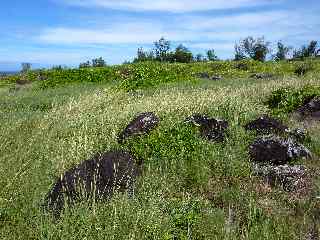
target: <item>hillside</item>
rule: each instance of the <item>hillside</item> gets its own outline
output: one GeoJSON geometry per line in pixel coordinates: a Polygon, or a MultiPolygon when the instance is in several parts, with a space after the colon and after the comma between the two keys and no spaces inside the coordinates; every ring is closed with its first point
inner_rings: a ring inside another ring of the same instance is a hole
{"type": "Polygon", "coordinates": [[[7,239],[303,239],[319,230],[320,218],[319,185],[320,129],[319,120],[312,121],[298,119],[292,112],[320,94],[320,61],[311,59],[304,62],[269,62],[263,63],[252,61],[231,62],[224,61],[184,64],[141,63],[99,68],[33,71],[21,76],[10,76],[0,80],[0,239],[7,239]],[[42,208],[47,195],[56,180],[68,170],[99,152],[106,152],[116,149],[125,149],[143,161],[143,170],[137,179],[135,196],[129,199],[126,193],[116,193],[108,201],[80,201],[74,206],[67,207],[58,221],[42,208]],[[312,190],[299,194],[279,186],[266,183],[264,178],[255,174],[254,165],[250,158],[249,147],[259,136],[253,131],[246,131],[244,125],[265,114],[274,117],[291,129],[306,128],[308,138],[301,143],[311,151],[312,158],[294,158],[288,165],[303,165],[310,173],[312,190]],[[228,121],[228,129],[222,141],[214,142],[202,137],[197,126],[185,123],[185,119],[195,114],[199,114],[228,121]],[[160,118],[159,125],[147,134],[130,138],[122,143],[118,143],[117,136],[136,115],[143,112],[152,112],[160,118]]]}

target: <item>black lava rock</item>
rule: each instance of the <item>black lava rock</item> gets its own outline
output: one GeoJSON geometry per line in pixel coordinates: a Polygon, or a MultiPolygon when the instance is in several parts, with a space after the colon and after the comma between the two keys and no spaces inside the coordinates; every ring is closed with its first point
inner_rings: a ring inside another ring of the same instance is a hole
{"type": "Polygon", "coordinates": [[[210,79],[210,75],[206,72],[200,72],[202,73],[197,73],[196,77],[197,76],[199,78],[206,79],[210,79]]]}
{"type": "Polygon", "coordinates": [[[245,125],[244,128],[247,130],[254,130],[261,134],[272,133],[283,133],[287,131],[288,131],[288,127],[286,126],[280,121],[276,119],[270,117],[266,115],[264,115],[252,121],[245,125]]]}
{"type": "Polygon", "coordinates": [[[195,114],[185,120],[185,122],[194,124],[194,125],[199,127],[200,135],[204,138],[211,141],[221,142],[225,139],[226,133],[226,131],[228,127],[228,122],[224,120],[218,120],[213,118],[209,118],[205,115],[195,114]]]}
{"type": "Polygon", "coordinates": [[[91,199],[100,200],[110,198],[115,191],[121,191],[128,190],[129,195],[132,195],[134,191],[134,182],[140,171],[141,162],[139,163],[135,158],[125,151],[113,151],[99,154],[98,154],[91,159],[87,160],[64,173],[55,183],[50,191],[47,195],[45,203],[45,208],[57,218],[59,218],[65,203],[71,205],[78,201],[85,199],[91,199]]]}
{"type": "Polygon", "coordinates": [[[274,75],[270,73],[254,73],[256,74],[252,74],[250,77],[250,78],[261,79],[270,79],[274,77],[274,75]]]}
{"type": "Polygon", "coordinates": [[[141,113],[136,116],[118,136],[118,142],[121,143],[126,139],[132,136],[139,135],[147,134],[148,133],[158,125],[160,120],[159,119],[154,113],[150,112],[144,112],[146,113],[141,113]]]}
{"type": "Polygon", "coordinates": [[[281,165],[286,164],[291,161],[298,158],[303,157],[307,157],[305,158],[311,157],[311,153],[307,148],[291,139],[292,138],[284,139],[274,136],[268,136],[266,137],[259,137],[250,145],[249,150],[250,157],[252,161],[257,162],[264,163],[268,163],[276,165],[281,165]]]}
{"type": "Polygon", "coordinates": [[[312,187],[312,179],[308,169],[303,166],[299,165],[290,166],[288,165],[282,165],[278,166],[266,165],[255,164],[253,169],[255,174],[264,178],[265,182],[271,186],[275,187],[276,186],[281,187],[284,191],[289,192],[295,192],[304,195],[309,193],[312,187]]]}
{"type": "Polygon", "coordinates": [[[297,112],[303,117],[308,117],[320,119],[320,97],[316,97],[314,98],[306,104],[301,107],[297,109],[297,112]]]}

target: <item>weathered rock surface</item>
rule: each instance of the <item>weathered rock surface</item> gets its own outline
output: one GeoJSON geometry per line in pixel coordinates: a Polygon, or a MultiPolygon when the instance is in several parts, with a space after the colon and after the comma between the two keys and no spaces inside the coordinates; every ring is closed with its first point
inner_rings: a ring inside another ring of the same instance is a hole
{"type": "Polygon", "coordinates": [[[200,72],[202,73],[198,73],[197,72],[196,77],[204,79],[218,81],[218,80],[222,80],[223,78],[221,76],[217,75],[210,76],[208,72],[200,72]]]}
{"type": "Polygon", "coordinates": [[[195,75],[199,78],[206,79],[210,79],[210,77],[209,73],[205,72],[200,72],[202,73],[198,73],[195,75]]]}
{"type": "Polygon", "coordinates": [[[320,97],[315,97],[309,102],[301,107],[297,109],[297,113],[303,118],[310,118],[320,120],[320,97]]]}
{"type": "Polygon", "coordinates": [[[220,120],[212,118],[208,118],[207,116],[198,114],[195,114],[185,120],[185,122],[194,124],[194,125],[199,127],[199,130],[202,137],[208,140],[212,141],[221,142],[225,139],[226,133],[226,131],[228,127],[228,122],[224,120],[220,120]]]}
{"type": "Polygon", "coordinates": [[[216,75],[214,75],[210,77],[210,80],[218,81],[223,79],[222,76],[216,75]]]}
{"type": "Polygon", "coordinates": [[[276,119],[270,117],[266,115],[264,115],[250,122],[244,126],[246,130],[254,130],[261,134],[272,133],[283,133],[287,131],[288,131],[288,127],[286,126],[280,121],[276,119]]]}
{"type": "Polygon", "coordinates": [[[308,158],[312,156],[309,150],[301,144],[297,143],[291,138],[283,139],[279,137],[275,136],[265,136],[258,138],[250,145],[249,150],[250,157],[252,161],[257,162],[264,163],[268,163],[276,165],[281,165],[286,164],[291,161],[298,158],[303,157],[308,158]]]}
{"type": "Polygon", "coordinates": [[[123,151],[112,151],[107,153],[98,154],[91,159],[87,160],[64,173],[55,183],[50,191],[47,195],[45,204],[47,209],[56,217],[59,217],[61,212],[64,208],[65,202],[71,205],[76,202],[85,199],[97,199],[95,200],[107,199],[111,197],[114,191],[121,191],[128,190],[129,194],[133,194],[135,180],[140,171],[141,162],[139,162],[127,152],[123,151]]]}
{"type": "Polygon", "coordinates": [[[254,164],[254,168],[253,169],[255,174],[264,178],[264,181],[269,185],[273,187],[278,186],[276,187],[281,187],[284,191],[298,194],[300,197],[305,196],[311,193],[312,187],[312,180],[311,175],[308,169],[303,166],[299,165],[292,166],[286,165],[275,166],[269,165],[254,164]]]}
{"type": "Polygon", "coordinates": [[[251,75],[250,74],[250,78],[261,79],[270,79],[274,77],[275,76],[271,73],[255,73],[251,75]]]}
{"type": "Polygon", "coordinates": [[[132,136],[141,135],[148,133],[158,125],[160,120],[159,119],[154,113],[150,112],[144,112],[146,113],[141,113],[136,116],[126,127],[119,135],[118,138],[118,142],[121,143],[126,139],[132,136]]]}

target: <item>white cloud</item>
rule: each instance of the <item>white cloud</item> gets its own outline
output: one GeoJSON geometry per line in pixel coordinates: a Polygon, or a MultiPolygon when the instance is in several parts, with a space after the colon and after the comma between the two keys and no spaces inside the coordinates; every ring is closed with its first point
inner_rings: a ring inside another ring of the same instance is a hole
{"type": "Polygon", "coordinates": [[[283,0],[227,0],[229,1],[221,0],[198,0],[200,1],[192,0],[130,0],[59,0],[70,5],[80,6],[87,7],[102,7],[112,9],[120,10],[141,11],[157,11],[180,12],[205,11],[209,10],[226,9],[246,7],[256,6],[261,5],[267,4],[278,3],[283,0]]]}
{"type": "MultiPolygon", "coordinates": [[[[213,17],[194,16],[192,17],[178,17],[172,18],[170,22],[164,22],[152,21],[152,19],[144,19],[145,21],[131,19],[130,22],[126,19],[120,22],[103,27],[95,28],[54,27],[43,30],[36,38],[39,41],[54,44],[98,44],[102,45],[107,44],[149,44],[163,36],[172,41],[197,41],[201,42],[220,41],[235,41],[248,35],[259,36],[264,35],[269,36],[269,30],[282,24],[282,20],[287,20],[288,12],[277,12],[263,12],[248,14],[240,14],[231,16],[213,17]],[[263,28],[260,26],[271,26],[268,28],[263,28]]],[[[282,37],[286,31],[273,29],[272,37],[282,37]]]]}
{"type": "Polygon", "coordinates": [[[234,48],[234,43],[225,43],[207,42],[200,42],[198,43],[194,43],[188,44],[188,47],[198,49],[213,49],[221,51],[226,51],[233,50],[234,48]]]}

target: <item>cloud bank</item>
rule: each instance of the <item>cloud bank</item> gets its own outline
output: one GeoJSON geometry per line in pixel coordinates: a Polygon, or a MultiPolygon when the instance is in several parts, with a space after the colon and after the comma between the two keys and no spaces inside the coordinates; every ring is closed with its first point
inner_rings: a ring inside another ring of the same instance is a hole
{"type": "Polygon", "coordinates": [[[264,5],[268,5],[281,2],[283,0],[276,0],[278,1],[270,0],[227,0],[229,1],[221,0],[200,0],[198,1],[192,0],[131,0],[60,0],[67,4],[75,6],[90,7],[101,7],[111,9],[133,11],[163,11],[180,13],[181,12],[188,12],[201,11],[216,10],[238,8],[248,7],[252,7],[264,5]]]}

